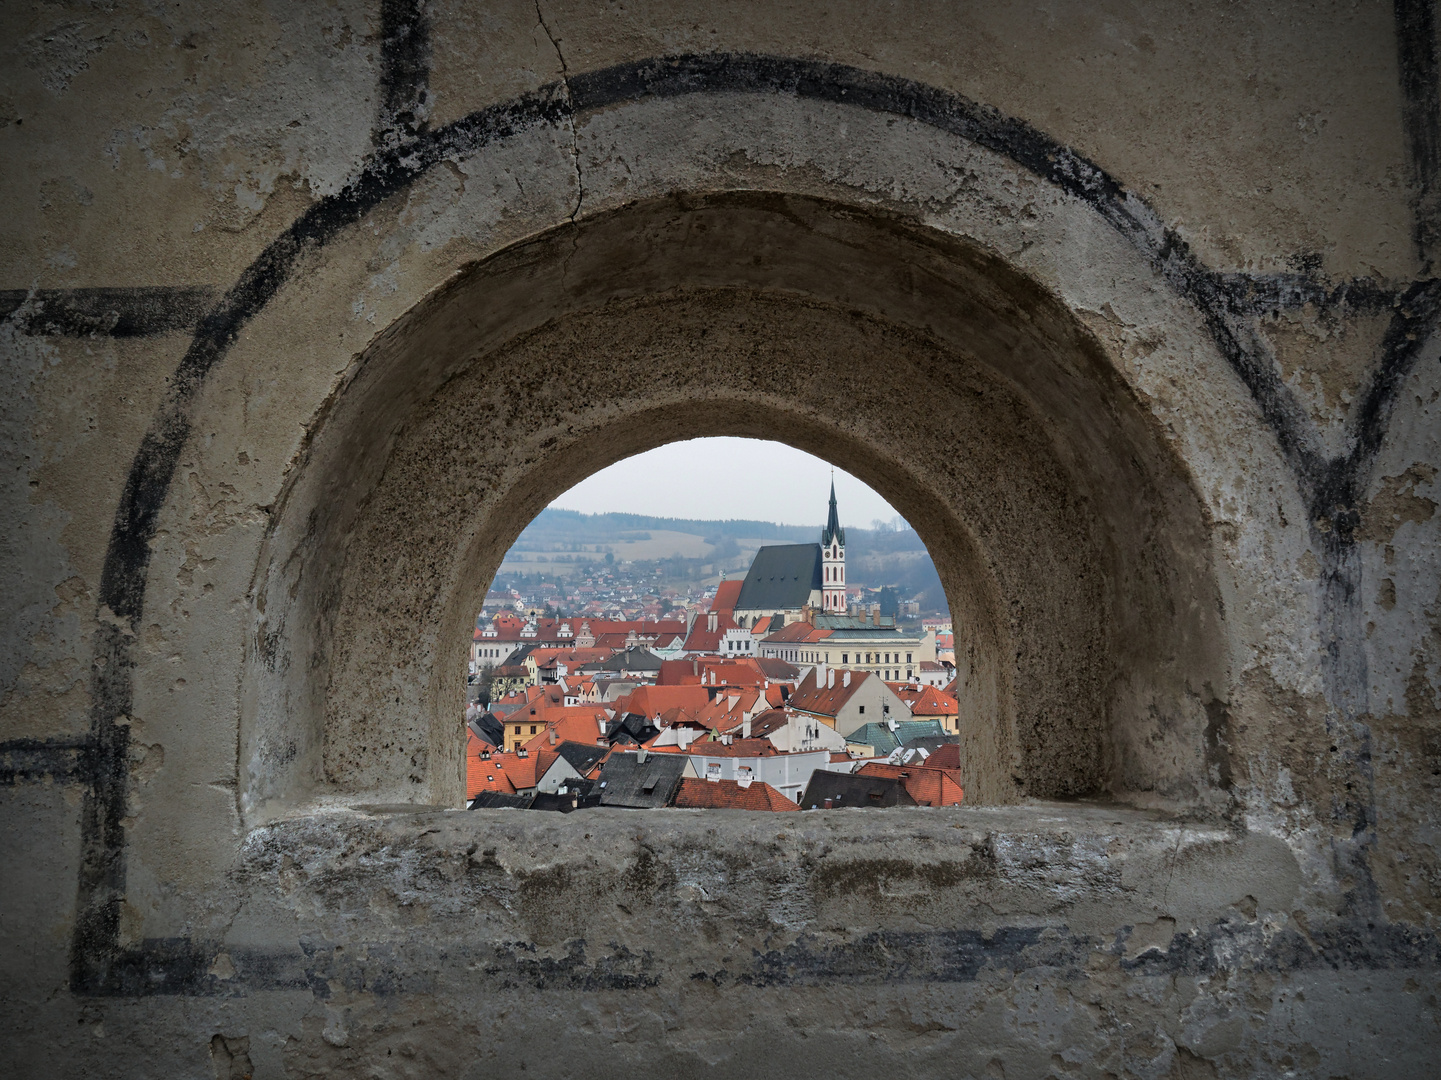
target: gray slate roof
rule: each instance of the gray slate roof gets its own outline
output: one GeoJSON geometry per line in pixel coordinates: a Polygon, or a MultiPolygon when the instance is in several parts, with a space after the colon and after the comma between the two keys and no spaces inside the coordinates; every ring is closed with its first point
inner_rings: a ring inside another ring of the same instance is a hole
{"type": "Polygon", "coordinates": [[[610,747],[569,741],[564,741],[555,748],[560,757],[566,760],[581,776],[585,776],[608,751],[610,747]]]}
{"type": "Polygon", "coordinates": [[[816,770],[812,775],[801,800],[800,806],[806,810],[824,808],[825,800],[831,799],[833,808],[916,806],[915,801],[904,788],[899,779],[858,774],[847,774],[816,770]]]}
{"type": "Polygon", "coordinates": [[[602,765],[600,779],[601,806],[642,809],[665,807],[673,801],[690,758],[685,755],[646,753],[644,762],[638,762],[639,753],[619,753],[613,755],[602,765]]]}
{"type": "Polygon", "coordinates": [[[737,610],[793,610],[802,608],[809,602],[812,591],[822,589],[822,560],[820,544],[766,545],[758,550],[745,579],[735,606],[737,610]]]}
{"type": "Polygon", "coordinates": [[[609,658],[601,663],[584,665],[580,670],[584,672],[660,671],[661,663],[660,658],[643,646],[632,646],[616,652],[609,658]]]}
{"type": "Polygon", "coordinates": [[[514,794],[491,791],[482,791],[471,801],[470,810],[502,808],[531,809],[535,799],[535,792],[530,792],[514,794]]]}

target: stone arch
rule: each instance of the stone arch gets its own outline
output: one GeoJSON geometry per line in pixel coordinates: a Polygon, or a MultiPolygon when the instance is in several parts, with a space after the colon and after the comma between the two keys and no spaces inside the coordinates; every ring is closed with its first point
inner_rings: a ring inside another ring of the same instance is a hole
{"type": "MultiPolygon", "coordinates": [[[[1082,783],[1035,784],[1020,765],[978,798],[1093,791],[1168,803],[1225,802],[1229,748],[1210,717],[1224,714],[1232,671],[1255,661],[1258,640],[1294,623],[1296,594],[1242,550],[1255,543],[1292,545],[1277,555],[1293,567],[1305,548],[1298,536],[1263,537],[1261,506],[1305,521],[1306,505],[1268,418],[1273,410],[1227,351],[1234,327],[1200,300],[1208,278],[1135,200],[1075,157],[1041,158],[1005,141],[1020,132],[1032,151],[1047,140],[979,112],[980,129],[881,100],[813,99],[772,87],[738,93],[695,87],[587,111],[520,103],[477,113],[313,207],[257,261],[201,326],[131,471],[102,576],[104,610],[121,620],[97,638],[97,739],[122,740],[127,717],[139,713],[186,764],[151,785],[204,804],[190,820],[238,824],[291,805],[390,798],[448,803],[458,794],[458,746],[426,736],[416,764],[339,786],[326,783],[323,760],[331,619],[338,611],[346,531],[386,466],[406,416],[477,355],[578,311],[666,290],[733,289],[813,300],[935,338],[946,351],[974,352],[975,315],[988,312],[986,350],[1035,418],[1076,506],[1114,508],[1146,544],[1101,545],[1114,602],[1094,630],[1114,645],[1103,667],[1085,672],[1093,733],[1082,783]],[[780,228],[740,254],[722,244],[709,262],[692,258],[715,237],[705,211],[739,222],[745,207],[780,228]],[[476,273],[489,290],[457,321],[427,315],[476,273]],[[590,243],[603,222],[646,223],[607,245],[590,243]],[[196,562],[215,567],[201,597],[188,586],[196,562]],[[193,677],[172,686],[160,646],[193,677]],[[184,782],[192,772],[235,778],[202,789],[184,782]],[[1108,473],[1087,463],[1133,459],[1136,466],[1108,473]],[[1152,635],[1155,611],[1181,615],[1152,635]],[[658,252],[686,254],[685,265],[656,261],[658,252]],[[794,245],[787,228],[824,243],[794,245]],[[1247,621],[1227,625],[1242,597],[1247,621]],[[1127,508],[1141,497],[1150,525],[1127,508]],[[1088,418],[1047,428],[1048,417],[1088,418]],[[992,311],[984,299],[1014,294],[992,311]]],[[[127,834],[132,866],[163,858],[167,839],[140,829],[127,834]]],[[[1304,671],[1316,644],[1309,639],[1270,664],[1304,671]]],[[[122,806],[125,779],[115,771],[96,807],[122,806]]],[[[927,88],[894,82],[889,90],[926,96],[927,88]]]]}
{"type": "Polygon", "coordinates": [[[383,800],[458,798],[459,748],[454,721],[464,664],[459,645],[491,573],[529,517],[581,477],[627,455],[688,435],[733,434],[778,438],[846,466],[901,507],[929,546],[969,641],[962,668],[977,801],[1139,790],[1190,802],[1207,794],[1202,686],[1221,687],[1225,652],[1203,512],[1181,466],[1093,336],[1049,294],[990,254],[887,213],[767,192],[647,200],[558,230],[474,265],[386,332],[327,411],[279,503],[255,587],[256,624],[241,745],[251,812],[325,794],[383,800]]]}

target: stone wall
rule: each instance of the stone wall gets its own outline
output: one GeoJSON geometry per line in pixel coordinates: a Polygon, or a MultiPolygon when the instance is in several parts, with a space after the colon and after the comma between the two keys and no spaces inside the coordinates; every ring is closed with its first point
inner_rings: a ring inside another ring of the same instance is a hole
{"type": "Polygon", "coordinates": [[[4,13],[0,346],[5,355],[4,646],[0,651],[0,821],[11,885],[0,899],[0,992],[11,1072],[115,1075],[843,1075],[880,1070],[927,1076],[1419,1076],[1437,1049],[1441,668],[1436,189],[1441,142],[1434,8],[1419,0],[1355,8],[1090,4],[1042,11],[998,5],[466,5],[388,1],[327,6],[19,8],[4,13]],[[596,811],[568,816],[458,811],[465,631],[501,555],[535,512],[582,477],[630,454],[698,433],[773,437],[835,461],[881,491],[922,532],[962,626],[966,809],[788,814],[596,811]]]}

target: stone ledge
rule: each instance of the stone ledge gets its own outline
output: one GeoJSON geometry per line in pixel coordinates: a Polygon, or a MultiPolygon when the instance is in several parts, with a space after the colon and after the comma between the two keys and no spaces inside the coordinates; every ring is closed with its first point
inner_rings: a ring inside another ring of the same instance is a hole
{"type": "Polygon", "coordinates": [[[1289,915],[1301,878],[1288,846],[1275,838],[1095,804],[1042,804],[996,809],[837,811],[778,816],[739,812],[597,810],[566,815],[516,811],[467,812],[395,807],[334,811],[270,824],[247,835],[232,879],[219,885],[243,898],[220,934],[145,940],[120,950],[95,993],[237,995],[268,991],[468,993],[492,990],[624,991],[695,983],[752,988],[964,982],[1044,971],[1057,978],[1205,975],[1222,970],[1409,969],[1435,966],[1439,955],[1435,936],[1415,928],[1340,921],[1325,928],[1297,926],[1289,915]]]}

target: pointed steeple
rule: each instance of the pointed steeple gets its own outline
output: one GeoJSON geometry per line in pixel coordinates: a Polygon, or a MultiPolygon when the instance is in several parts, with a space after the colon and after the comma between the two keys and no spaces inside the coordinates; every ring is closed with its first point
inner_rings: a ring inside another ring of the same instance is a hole
{"type": "Polygon", "coordinates": [[[829,515],[827,524],[822,535],[821,547],[828,547],[834,539],[842,548],[845,544],[844,532],[839,523],[837,505],[833,478],[832,480],[829,504],[829,515]]]}

